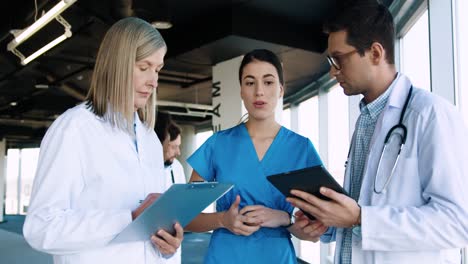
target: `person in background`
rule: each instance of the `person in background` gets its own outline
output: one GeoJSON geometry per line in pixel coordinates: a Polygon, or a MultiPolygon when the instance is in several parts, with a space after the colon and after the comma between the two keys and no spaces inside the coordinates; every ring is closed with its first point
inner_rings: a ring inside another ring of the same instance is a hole
{"type": "Polygon", "coordinates": [[[269,50],[261,49],[251,51],[244,56],[239,69],[240,94],[248,113],[248,121],[232,128],[215,133],[188,159],[188,163],[194,168],[190,181],[217,181],[221,183],[234,183],[234,188],[216,202],[216,213],[202,213],[185,228],[189,231],[204,232],[214,229],[204,263],[258,263],[262,264],[279,263],[297,263],[296,255],[290,238],[292,233],[301,238],[309,237],[308,233],[300,233],[305,225],[321,234],[326,228],[319,223],[311,223],[307,220],[292,224],[291,219],[293,208],[276,188],[266,180],[265,176],[322,164],[321,160],[310,140],[283,127],[275,121],[275,110],[278,100],[282,99],[284,92],[283,68],[279,58],[269,50]]]}
{"type": "Polygon", "coordinates": [[[186,183],[186,179],[183,167],[177,158],[180,154],[181,136],[181,131],[180,127],[173,122],[171,122],[168,128],[168,136],[163,143],[163,147],[164,155],[165,162],[164,163],[167,177],[166,178],[167,182],[170,178],[170,184],[179,183],[186,183]]]}
{"type": "MultiPolygon", "coordinates": [[[[181,135],[181,131],[180,127],[176,125],[169,114],[158,112],[156,120],[155,131],[163,147],[163,151],[165,178],[165,184],[169,187],[176,183],[186,183],[185,173],[183,167],[176,157],[180,155],[181,135]]],[[[179,247],[176,253],[169,259],[167,263],[176,264],[181,264],[181,255],[182,247],[179,247]]]]}
{"type": "Polygon", "coordinates": [[[155,131],[158,137],[162,144],[163,148],[164,163],[166,174],[166,179],[167,187],[175,183],[185,183],[187,182],[182,164],[178,161],[177,157],[181,154],[180,150],[181,142],[181,128],[172,120],[170,115],[158,111],[156,124],[155,131]]]}
{"type": "Polygon", "coordinates": [[[149,264],[164,263],[179,247],[183,238],[183,230],[179,223],[175,224],[176,235],[172,235],[162,230],[155,230],[155,235],[148,234],[148,240],[115,244],[110,242],[148,206],[165,190],[162,146],[153,130],[155,119],[156,90],[158,85],[158,74],[162,69],[167,48],[161,34],[148,23],[138,18],[130,17],[116,22],[105,35],[98,52],[88,95],[85,102],[68,110],[57,119],[48,130],[42,142],[29,210],[23,229],[25,239],[33,248],[53,255],[54,263],[76,264],[81,263],[145,263],[149,264]]]}
{"type": "Polygon", "coordinates": [[[468,245],[468,131],[461,116],[453,105],[429,92],[415,87],[407,77],[396,70],[394,60],[395,33],[392,15],[385,6],[379,4],[353,5],[342,11],[325,26],[328,36],[328,60],[331,66],[329,74],[337,80],[346,95],[364,95],[359,105],[361,113],[357,121],[349,153],[345,175],[344,188],[349,192],[349,197],[322,186],[321,194],[332,200],[326,201],[301,191],[291,191],[297,198],[287,198],[292,204],[311,214],[329,228],[321,238],[325,243],[336,241],[335,264],[384,263],[412,264],[417,263],[461,263],[460,248],[468,245]]]}

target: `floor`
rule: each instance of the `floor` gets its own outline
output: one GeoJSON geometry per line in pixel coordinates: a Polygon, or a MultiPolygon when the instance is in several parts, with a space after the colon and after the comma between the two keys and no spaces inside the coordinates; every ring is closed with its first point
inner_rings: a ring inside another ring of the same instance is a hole
{"type": "MultiPolygon", "coordinates": [[[[22,229],[24,221],[24,216],[18,215],[6,215],[4,218],[5,222],[0,223],[0,249],[1,263],[16,264],[27,264],[31,263],[40,264],[52,264],[52,259],[49,255],[35,251],[27,244],[22,235],[22,229]]],[[[203,257],[207,249],[211,235],[210,233],[185,233],[182,248],[182,264],[198,264],[203,262],[203,257]]]]}
{"type": "MultiPolygon", "coordinates": [[[[4,222],[0,223],[0,264],[28,264],[32,263],[37,264],[53,264],[51,256],[34,250],[27,244],[22,235],[22,230],[25,216],[20,215],[6,215],[4,218],[4,222]]],[[[211,236],[211,233],[192,233],[188,232],[184,234],[184,240],[182,244],[182,264],[198,264],[203,263],[203,258],[207,250],[211,236]]],[[[298,258],[298,263],[301,264],[309,264],[308,263],[298,258]]]]}

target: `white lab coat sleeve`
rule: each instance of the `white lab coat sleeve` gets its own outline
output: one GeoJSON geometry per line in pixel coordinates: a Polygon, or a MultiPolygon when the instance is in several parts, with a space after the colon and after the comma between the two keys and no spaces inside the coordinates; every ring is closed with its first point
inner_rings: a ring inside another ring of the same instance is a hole
{"type": "Polygon", "coordinates": [[[35,178],[29,211],[23,229],[24,237],[31,246],[37,250],[59,255],[76,253],[88,249],[95,249],[105,245],[127,225],[132,221],[130,210],[100,210],[88,208],[74,208],[74,201],[80,198],[80,193],[86,185],[83,175],[86,165],[84,148],[89,150],[89,146],[84,146],[80,138],[79,127],[73,124],[72,118],[65,116],[53,124],[47,133],[41,145],[40,155],[35,178]]]}
{"type": "MultiPolygon", "coordinates": [[[[461,117],[453,108],[444,106],[423,115],[429,118],[424,120],[418,119],[417,125],[412,128],[418,128],[418,142],[416,170],[421,180],[421,186],[414,186],[415,192],[420,192],[423,200],[427,203],[417,206],[394,207],[390,205],[376,206],[362,206],[362,244],[364,250],[414,251],[437,250],[452,248],[458,248],[468,245],[468,147],[467,138],[468,132],[461,117]]],[[[405,177],[418,177],[418,175],[405,175],[405,177]]]]}

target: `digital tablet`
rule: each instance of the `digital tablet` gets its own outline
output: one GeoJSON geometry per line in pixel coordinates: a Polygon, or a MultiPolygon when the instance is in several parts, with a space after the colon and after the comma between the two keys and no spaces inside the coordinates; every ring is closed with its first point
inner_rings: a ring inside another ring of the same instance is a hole
{"type": "MultiPolygon", "coordinates": [[[[344,189],[341,186],[322,165],[316,166],[288,172],[267,176],[267,179],[283,194],[287,197],[291,197],[294,196],[289,192],[293,189],[295,189],[307,192],[324,200],[331,200],[323,195],[319,192],[321,186],[336,190],[334,191],[348,195],[344,189]]],[[[316,219],[309,214],[304,212],[310,219],[316,219]]]]}
{"type": "Polygon", "coordinates": [[[112,240],[112,243],[118,243],[149,240],[152,235],[158,230],[163,229],[172,234],[176,234],[173,225],[177,222],[184,227],[208,206],[229,191],[234,186],[231,184],[224,184],[213,182],[200,182],[202,183],[174,184],[153,203],[148,207],[132,222],[119,234],[112,240]]]}

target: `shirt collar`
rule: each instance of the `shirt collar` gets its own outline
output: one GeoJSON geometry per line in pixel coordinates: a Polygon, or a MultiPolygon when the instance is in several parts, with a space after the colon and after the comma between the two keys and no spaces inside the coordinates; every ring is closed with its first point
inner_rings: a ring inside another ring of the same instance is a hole
{"type": "Polygon", "coordinates": [[[361,114],[366,114],[370,115],[373,120],[377,119],[380,114],[384,108],[387,102],[392,90],[395,83],[395,80],[399,77],[397,76],[390,86],[386,89],[386,91],[382,94],[375,100],[368,104],[365,103],[364,98],[360,101],[359,107],[360,107],[361,114]]]}

